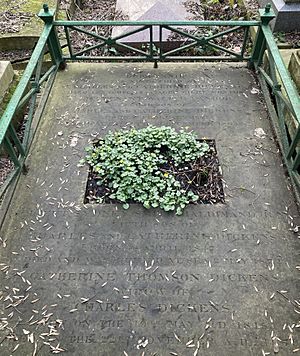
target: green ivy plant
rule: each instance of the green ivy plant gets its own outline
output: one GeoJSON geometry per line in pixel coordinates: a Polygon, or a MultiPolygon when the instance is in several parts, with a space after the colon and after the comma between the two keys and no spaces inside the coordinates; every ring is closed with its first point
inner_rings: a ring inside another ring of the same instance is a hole
{"type": "Polygon", "coordinates": [[[185,187],[182,182],[176,179],[176,171],[188,163],[196,160],[210,149],[207,143],[198,141],[195,134],[184,129],[177,132],[171,127],[158,127],[150,125],[145,128],[139,129],[122,130],[108,133],[103,139],[86,148],[86,157],[81,163],[87,162],[97,177],[97,184],[110,188],[108,198],[123,203],[123,208],[128,210],[130,202],[142,203],[145,208],[160,208],[166,211],[174,211],[180,216],[188,203],[197,201],[198,197],[195,193],[185,187]]]}

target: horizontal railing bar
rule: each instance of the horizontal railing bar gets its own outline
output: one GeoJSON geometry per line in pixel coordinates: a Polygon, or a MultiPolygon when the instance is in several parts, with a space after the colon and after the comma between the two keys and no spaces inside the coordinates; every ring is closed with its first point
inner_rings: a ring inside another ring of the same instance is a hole
{"type": "Polygon", "coordinates": [[[170,56],[166,57],[167,60],[176,61],[180,60],[180,61],[184,60],[189,61],[193,61],[193,60],[197,61],[201,60],[210,61],[238,61],[243,62],[251,58],[249,57],[245,57],[242,60],[235,56],[170,56]]]}
{"type": "Polygon", "coordinates": [[[99,21],[95,20],[91,21],[63,21],[59,20],[53,22],[54,26],[150,26],[148,25],[157,26],[240,26],[244,27],[251,26],[260,26],[262,22],[253,20],[254,21],[99,21]]]}
{"type": "MultiPolygon", "coordinates": [[[[126,60],[135,61],[159,61],[161,57],[157,56],[153,56],[152,58],[147,57],[135,56],[122,56],[124,57],[119,56],[113,57],[114,56],[107,57],[109,56],[92,56],[74,57],[66,56],[62,58],[65,60],[78,61],[76,60],[82,61],[86,60],[91,61],[89,60],[114,61],[122,61],[126,60]]],[[[164,58],[162,62],[175,61],[188,61],[186,62],[195,61],[203,61],[201,60],[210,61],[237,61],[244,62],[250,59],[250,57],[244,57],[242,60],[236,57],[230,56],[169,56],[164,58]]]]}
{"type": "Polygon", "coordinates": [[[31,58],[26,68],[16,89],[1,119],[0,126],[0,145],[4,138],[9,125],[15,113],[19,103],[23,96],[32,75],[33,74],[39,59],[44,49],[47,40],[50,33],[52,29],[52,24],[45,24],[44,29],[36,46],[31,56],[31,58]]]}

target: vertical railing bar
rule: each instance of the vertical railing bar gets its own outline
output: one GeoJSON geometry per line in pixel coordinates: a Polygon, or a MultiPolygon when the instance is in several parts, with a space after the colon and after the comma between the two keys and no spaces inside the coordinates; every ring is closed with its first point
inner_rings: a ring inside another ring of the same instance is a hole
{"type": "Polygon", "coordinates": [[[163,54],[162,50],[163,52],[162,45],[162,33],[163,29],[162,25],[159,25],[159,57],[161,61],[163,58],[163,54]]]}
{"type": "Polygon", "coordinates": [[[37,67],[36,65],[35,79],[35,83],[38,88],[39,85],[39,81],[42,69],[44,56],[45,48],[45,46],[42,51],[38,60],[37,67]]]}
{"type": "MultiPolygon", "coordinates": [[[[279,123],[279,125],[281,132],[283,145],[284,149],[284,153],[287,154],[288,152],[288,147],[287,130],[285,125],[285,121],[284,117],[283,110],[282,102],[279,96],[274,94],[276,104],[279,123]]],[[[274,84],[272,88],[272,91],[280,90],[280,86],[277,79],[277,75],[273,57],[270,49],[269,46],[267,50],[268,52],[270,70],[270,74],[274,84]]]]}
{"type": "Polygon", "coordinates": [[[55,53],[55,49],[53,44],[52,41],[49,41],[49,37],[47,43],[49,50],[49,51],[51,58],[52,63],[54,63],[58,69],[59,64],[56,59],[55,53]]]}
{"type": "Polygon", "coordinates": [[[29,110],[27,118],[27,121],[25,125],[25,129],[23,138],[22,142],[22,146],[24,149],[24,155],[26,154],[29,136],[30,131],[34,112],[34,110],[36,103],[37,93],[39,90],[39,86],[40,86],[39,82],[40,80],[43,63],[45,49],[45,45],[38,60],[37,67],[36,65],[35,79],[33,85],[33,89],[35,90],[31,98],[30,99],[29,106],[29,110]]]}
{"type": "Polygon", "coordinates": [[[300,163],[300,149],[297,153],[297,154],[294,161],[293,162],[292,170],[295,171],[297,171],[299,167],[300,163]]]}
{"type": "Polygon", "coordinates": [[[13,126],[12,123],[10,123],[8,128],[8,132],[12,139],[15,144],[18,151],[21,155],[21,156],[25,156],[25,150],[20,140],[19,139],[13,126]]]}
{"type": "Polygon", "coordinates": [[[244,30],[244,36],[243,43],[242,47],[241,54],[242,59],[244,59],[244,55],[246,48],[248,39],[249,31],[249,27],[245,27],[244,30]]]}
{"type": "Polygon", "coordinates": [[[5,149],[6,149],[9,156],[12,160],[16,167],[21,167],[21,166],[20,162],[12,145],[9,139],[5,136],[3,141],[5,149]]]}
{"type": "Polygon", "coordinates": [[[25,149],[25,153],[27,152],[28,144],[30,136],[30,132],[33,118],[34,114],[35,107],[36,105],[37,93],[35,93],[32,97],[30,101],[29,111],[28,114],[27,121],[25,127],[24,135],[23,140],[23,144],[25,149]]]}
{"type": "Polygon", "coordinates": [[[149,28],[150,34],[149,32],[150,40],[150,57],[152,61],[153,59],[153,44],[154,46],[153,41],[153,28],[152,24],[149,28]]]}
{"type": "Polygon", "coordinates": [[[257,60],[257,66],[261,66],[261,65],[263,61],[263,57],[265,53],[266,47],[266,42],[265,38],[263,38],[259,52],[257,60]]]}
{"type": "Polygon", "coordinates": [[[73,57],[73,50],[72,45],[70,39],[70,35],[69,28],[68,26],[64,26],[64,30],[66,35],[67,43],[69,51],[71,57],[73,57]]]}

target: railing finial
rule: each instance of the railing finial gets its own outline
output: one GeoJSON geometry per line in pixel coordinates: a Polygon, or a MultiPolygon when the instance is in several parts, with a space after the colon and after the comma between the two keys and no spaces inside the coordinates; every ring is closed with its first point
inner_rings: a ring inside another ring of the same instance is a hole
{"type": "Polygon", "coordinates": [[[49,11],[49,9],[48,4],[44,3],[46,4],[43,4],[43,8],[44,12],[48,13],[49,11]]]}
{"type": "Polygon", "coordinates": [[[271,5],[269,2],[267,5],[266,3],[265,9],[265,13],[269,13],[271,9],[271,5]]]}

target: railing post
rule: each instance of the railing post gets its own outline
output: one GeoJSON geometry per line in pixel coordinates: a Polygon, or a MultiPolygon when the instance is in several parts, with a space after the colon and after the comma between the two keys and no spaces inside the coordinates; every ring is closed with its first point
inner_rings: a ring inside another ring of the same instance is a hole
{"type": "Polygon", "coordinates": [[[254,68],[256,63],[257,67],[258,66],[262,63],[263,58],[263,54],[266,48],[266,45],[264,35],[262,31],[262,26],[268,26],[270,21],[275,17],[274,11],[272,9],[270,4],[266,4],[265,9],[259,9],[261,24],[258,29],[255,40],[252,53],[249,64],[250,68],[254,68]]]}
{"type": "Polygon", "coordinates": [[[64,61],[61,48],[56,29],[53,25],[54,17],[54,12],[50,10],[47,4],[44,4],[43,7],[38,16],[44,21],[46,25],[51,25],[52,27],[49,37],[47,42],[50,54],[53,61],[60,69],[65,69],[65,61],[64,61]]]}

